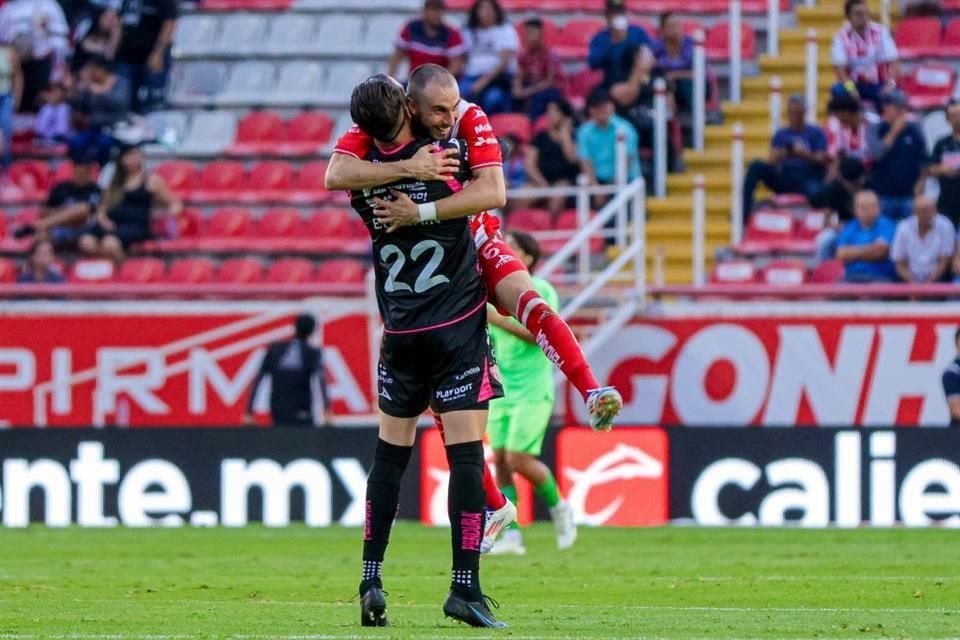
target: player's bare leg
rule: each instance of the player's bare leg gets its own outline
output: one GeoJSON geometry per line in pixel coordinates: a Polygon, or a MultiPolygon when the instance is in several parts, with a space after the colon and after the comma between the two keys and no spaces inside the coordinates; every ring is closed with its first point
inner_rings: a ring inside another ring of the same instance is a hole
{"type": "Polygon", "coordinates": [[[363,574],[359,589],[361,600],[361,626],[387,626],[387,604],[384,596],[381,569],[399,502],[401,481],[411,455],[416,433],[416,418],[400,418],[388,415],[381,411],[379,436],[373,465],[368,477],[366,493],[366,514],[363,543],[363,574]]]}

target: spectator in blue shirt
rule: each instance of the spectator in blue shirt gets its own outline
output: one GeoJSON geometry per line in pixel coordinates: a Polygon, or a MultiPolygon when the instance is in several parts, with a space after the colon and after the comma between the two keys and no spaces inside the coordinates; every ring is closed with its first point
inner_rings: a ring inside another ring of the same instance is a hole
{"type": "Polygon", "coordinates": [[[863,190],[856,194],[854,205],[855,218],[844,227],[838,238],[837,258],[845,264],[845,281],[853,283],[892,282],[895,276],[895,267],[889,256],[895,233],[894,222],[880,215],[880,203],[875,191],[863,190]]]}
{"type": "Polygon", "coordinates": [[[653,57],[650,51],[651,41],[645,30],[639,26],[630,24],[624,0],[606,0],[606,16],[608,28],[595,35],[590,42],[588,60],[590,68],[603,71],[602,86],[608,90],[620,113],[623,117],[638,104],[644,88],[648,85],[653,64],[653,57]]]}
{"type": "Polygon", "coordinates": [[[614,184],[616,177],[616,142],[619,135],[623,135],[626,142],[628,181],[640,176],[640,165],[638,155],[638,134],[630,122],[614,114],[614,106],[608,92],[600,86],[591,92],[586,103],[587,112],[590,119],[579,128],[576,135],[577,149],[582,171],[590,180],[591,184],[614,184]]]}
{"type": "Polygon", "coordinates": [[[25,271],[17,279],[17,283],[26,284],[57,284],[65,282],[63,275],[53,265],[55,256],[52,243],[47,240],[39,240],[33,244],[25,271]]]}
{"type": "Polygon", "coordinates": [[[901,91],[894,91],[882,96],[882,121],[870,127],[867,138],[868,155],[873,161],[870,185],[880,198],[882,215],[896,222],[910,216],[916,187],[927,163],[926,141],[921,126],[909,119],[907,97],[901,91]]]}
{"type": "Polygon", "coordinates": [[[799,96],[790,96],[787,108],[788,126],[777,131],[772,139],[769,159],[765,162],[758,159],[750,163],[744,183],[743,204],[743,214],[746,219],[751,215],[754,202],[754,192],[761,182],[776,194],[799,193],[813,201],[823,188],[826,167],[829,161],[826,135],[820,127],[806,123],[806,108],[803,98],[799,96]]]}

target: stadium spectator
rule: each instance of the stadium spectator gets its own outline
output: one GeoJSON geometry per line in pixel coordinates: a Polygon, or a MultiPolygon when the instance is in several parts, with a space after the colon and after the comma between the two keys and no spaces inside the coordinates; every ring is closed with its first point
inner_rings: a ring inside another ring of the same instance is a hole
{"type": "Polygon", "coordinates": [[[828,161],[826,136],[819,126],[806,123],[806,108],[803,98],[799,96],[790,96],[787,107],[788,125],[777,131],[773,137],[768,161],[754,160],[749,166],[744,183],[743,215],[748,218],[752,212],[755,188],[762,183],[776,194],[791,193],[801,193],[813,202],[822,189],[826,165],[828,161]]]}
{"type": "Polygon", "coordinates": [[[845,0],[844,9],[847,20],[833,38],[831,48],[831,61],[836,72],[838,83],[834,90],[857,94],[861,99],[871,101],[879,106],[880,95],[895,88],[895,80],[899,75],[898,52],[889,28],[870,20],[870,11],[866,0],[845,0]]]}
{"type": "Polygon", "coordinates": [[[122,25],[122,33],[116,53],[119,74],[126,78],[129,89],[129,104],[135,113],[144,113],[161,101],[169,67],[169,52],[178,14],[178,0],[138,0],[122,3],[120,11],[120,21],[122,25]]]}
{"type": "Polygon", "coordinates": [[[94,215],[100,202],[101,191],[95,180],[97,161],[96,153],[92,150],[71,149],[72,173],[70,179],[57,184],[51,189],[46,201],[40,210],[40,218],[36,224],[22,227],[15,232],[16,237],[24,237],[34,232],[39,239],[49,239],[57,250],[75,250],[80,238],[95,221],[94,215]]]}
{"type": "MultiPolygon", "coordinates": [[[[682,21],[675,12],[667,12],[662,15],[660,22],[661,38],[654,40],[651,51],[655,61],[654,74],[663,77],[666,81],[669,94],[672,95],[676,111],[691,112],[693,103],[693,83],[692,78],[694,47],[694,40],[684,33],[682,21]]],[[[706,90],[709,92],[709,83],[706,90]]]]}
{"type": "Polygon", "coordinates": [[[880,198],[882,209],[882,215],[896,222],[909,216],[913,197],[927,161],[926,146],[923,132],[919,125],[910,119],[906,95],[899,91],[892,91],[883,97],[882,121],[870,127],[867,140],[868,154],[872,161],[870,185],[880,198]]]}
{"type": "Polygon", "coordinates": [[[892,282],[895,275],[895,268],[889,257],[890,246],[893,241],[895,230],[894,223],[880,215],[880,205],[878,197],[873,191],[865,190],[857,193],[855,199],[855,218],[844,227],[838,238],[837,258],[845,264],[844,280],[851,283],[892,282]]]}
{"type": "Polygon", "coordinates": [[[466,46],[459,30],[444,21],[445,0],[425,0],[422,17],[408,22],[401,31],[396,42],[394,51],[388,63],[387,74],[395,77],[403,60],[407,58],[409,71],[427,63],[437,64],[444,67],[458,78],[464,69],[466,46]]]}
{"type": "MultiPolygon", "coordinates": [[[[574,127],[572,106],[564,100],[557,100],[548,104],[546,114],[549,128],[538,133],[527,148],[526,159],[526,174],[531,185],[535,187],[561,187],[574,185],[580,170],[577,147],[573,135],[574,127]]],[[[564,196],[553,196],[548,201],[548,208],[553,213],[558,213],[567,207],[568,198],[564,196]]]]}
{"type": "Polygon", "coordinates": [[[182,209],[182,203],[169,189],[161,176],[148,173],[139,146],[129,145],[118,148],[114,173],[97,209],[96,223],[85,231],[78,241],[79,249],[86,254],[107,257],[118,263],[122,262],[131,246],[151,238],[151,215],[156,203],[166,208],[171,215],[178,216],[182,209]]]}
{"type": "Polygon", "coordinates": [[[52,84],[41,96],[42,105],[34,122],[33,129],[35,137],[41,143],[52,144],[66,142],[70,137],[72,132],[71,121],[71,108],[67,101],[67,89],[62,83],[52,84]]]}
{"type": "Polygon", "coordinates": [[[549,103],[562,98],[563,69],[559,58],[548,49],[545,42],[543,23],[540,18],[531,18],[524,23],[524,47],[518,61],[518,70],[513,80],[513,95],[523,106],[529,118],[535,120],[544,114],[549,103]]]}
{"type": "MultiPolygon", "coordinates": [[[[630,24],[624,0],[607,0],[605,12],[608,28],[596,34],[589,43],[588,61],[590,68],[603,71],[602,86],[608,89],[616,100],[618,96],[626,97],[629,81],[637,68],[649,70],[653,58],[649,53],[651,44],[649,36],[643,28],[637,25],[630,24]]],[[[633,102],[624,99],[622,103],[633,102]]]]}
{"type": "Polygon", "coordinates": [[[18,110],[21,100],[24,82],[18,55],[12,46],[0,44],[0,128],[2,151],[2,163],[4,168],[8,167],[12,158],[12,142],[14,113],[18,110]]]}
{"type": "Polygon", "coordinates": [[[74,88],[71,98],[71,104],[73,124],[77,132],[71,140],[71,146],[96,149],[101,166],[108,162],[113,141],[108,129],[127,117],[129,107],[129,85],[125,78],[121,77],[113,71],[111,63],[101,56],[91,56],[81,73],[81,79],[74,88]]]}
{"type": "Polygon", "coordinates": [[[826,225],[816,238],[816,254],[819,261],[831,260],[836,254],[836,240],[840,231],[854,216],[854,195],[865,187],[867,178],[864,165],[858,158],[844,158],[840,163],[840,167],[835,177],[826,184],[818,199],[818,205],[825,210],[826,225]]]}
{"type": "Polygon", "coordinates": [[[17,283],[26,284],[59,284],[65,282],[65,278],[55,266],[55,256],[53,246],[50,241],[43,239],[38,239],[31,248],[29,257],[24,270],[17,278],[17,283]]]}
{"type": "MultiPolygon", "coordinates": [[[[586,102],[587,111],[590,119],[579,127],[576,135],[577,151],[582,173],[587,176],[591,185],[611,185],[616,181],[616,151],[618,137],[623,136],[626,144],[628,181],[637,178],[641,173],[638,152],[638,135],[632,124],[614,113],[614,105],[606,88],[598,87],[591,92],[586,102]]],[[[597,198],[593,206],[600,207],[605,198],[597,198]]]]}
{"type": "Polygon", "coordinates": [[[856,158],[868,164],[867,141],[870,126],[880,122],[880,118],[872,112],[864,111],[862,104],[856,97],[849,94],[840,94],[832,97],[827,106],[828,114],[825,130],[828,142],[828,153],[831,163],[828,175],[832,177],[838,172],[840,163],[846,158],[856,158]]]}
{"type": "Polygon", "coordinates": [[[92,56],[100,56],[109,61],[113,61],[119,44],[122,31],[119,16],[112,8],[96,8],[90,16],[79,23],[74,33],[74,39],[77,43],[73,52],[70,63],[71,73],[78,74],[92,56]]]}
{"type": "Polygon", "coordinates": [[[932,199],[925,196],[917,196],[914,203],[912,216],[900,222],[897,226],[891,250],[891,257],[895,264],[899,279],[909,283],[928,283],[940,281],[946,274],[954,252],[956,232],[951,222],[944,216],[937,212],[936,204],[932,199]]]}
{"type": "MultiPolygon", "coordinates": [[[[525,186],[527,180],[523,148],[521,141],[514,134],[509,134],[499,138],[502,152],[503,162],[503,170],[507,188],[519,188],[525,186]]],[[[516,205],[519,203],[515,202],[512,204],[516,205]]]]}
{"type": "Polygon", "coordinates": [[[950,419],[950,426],[955,427],[960,427],[960,328],[958,328],[955,334],[955,346],[957,351],[955,359],[942,374],[942,385],[947,402],[950,419]]]}
{"type": "Polygon", "coordinates": [[[462,33],[468,52],[464,75],[460,83],[461,92],[464,98],[481,106],[486,113],[492,114],[510,111],[512,107],[512,79],[517,70],[517,56],[519,41],[516,30],[506,18],[505,12],[497,0],[476,0],[470,9],[466,27],[462,33]]]}
{"type": "Polygon", "coordinates": [[[296,318],[294,325],[294,335],[291,339],[271,344],[261,363],[261,367],[251,386],[244,421],[247,425],[254,425],[253,408],[259,387],[265,377],[271,377],[270,398],[270,413],[273,426],[290,427],[314,427],[313,406],[314,393],[311,385],[316,381],[322,399],[324,412],[324,425],[331,426],[333,420],[321,349],[308,343],[316,328],[316,320],[310,314],[302,314],[296,318]]]}
{"type": "Polygon", "coordinates": [[[55,0],[8,0],[0,9],[0,42],[12,45],[19,59],[23,75],[23,87],[19,110],[34,113],[38,107],[38,98],[52,80],[58,80],[59,70],[65,60],[69,47],[69,28],[62,9],[55,0]]]}
{"type": "Polygon", "coordinates": [[[933,149],[927,170],[929,175],[937,178],[940,190],[937,205],[938,211],[949,219],[955,227],[960,227],[960,102],[952,99],[945,107],[947,119],[952,129],[952,133],[938,140],[933,149]]]}

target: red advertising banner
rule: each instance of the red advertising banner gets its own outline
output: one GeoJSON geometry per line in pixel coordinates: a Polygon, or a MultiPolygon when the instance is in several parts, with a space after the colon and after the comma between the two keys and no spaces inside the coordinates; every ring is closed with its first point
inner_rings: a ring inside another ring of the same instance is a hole
{"type": "MultiPolygon", "coordinates": [[[[825,311],[831,305],[819,305],[819,311],[808,315],[768,314],[760,317],[725,317],[738,309],[736,305],[726,305],[715,314],[698,313],[701,317],[674,317],[632,323],[618,332],[611,343],[590,358],[600,383],[616,385],[624,396],[625,406],[621,419],[623,423],[712,426],[783,426],[804,425],[929,426],[946,425],[950,418],[941,385],[941,374],[956,356],[954,337],[960,319],[944,305],[942,315],[891,313],[876,306],[871,314],[858,315],[856,310],[843,313],[825,311]]],[[[586,424],[587,418],[582,401],[571,392],[567,401],[566,422],[586,424]]]]}
{"type": "Polygon", "coordinates": [[[76,305],[19,306],[24,312],[0,312],[0,425],[80,426],[117,424],[135,426],[240,425],[251,382],[256,375],[265,345],[292,336],[292,318],[309,308],[321,322],[325,364],[334,413],[345,418],[364,416],[369,423],[374,412],[368,318],[361,303],[333,302],[310,306],[283,304],[179,304],[175,303],[76,305]]]}

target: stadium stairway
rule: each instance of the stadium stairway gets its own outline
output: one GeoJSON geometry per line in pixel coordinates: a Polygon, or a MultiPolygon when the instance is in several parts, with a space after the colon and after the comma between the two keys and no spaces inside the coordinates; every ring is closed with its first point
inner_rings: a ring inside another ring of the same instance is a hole
{"type": "MultiPolygon", "coordinates": [[[[700,152],[688,150],[684,155],[686,172],[668,175],[666,198],[648,198],[647,254],[649,280],[655,277],[653,267],[658,252],[664,255],[663,275],[666,284],[688,284],[692,282],[692,216],[694,175],[704,174],[706,189],[706,232],[707,274],[713,266],[715,251],[730,245],[731,151],[734,123],[740,123],[744,126],[745,168],[752,159],[767,157],[770,137],[769,87],[773,76],[780,76],[784,106],[789,95],[804,92],[805,45],[807,29],[815,29],[817,34],[819,78],[818,122],[825,120],[826,95],[836,80],[829,59],[830,41],[843,22],[842,3],[822,1],[815,7],[798,6],[794,8],[796,27],[780,30],[779,56],[760,55],[759,60],[760,75],[743,78],[741,103],[722,102],[723,124],[706,126],[704,150],[700,152]]],[[[874,15],[880,15],[880,0],[868,0],[874,15]]],[[[771,195],[761,187],[757,194],[758,199],[771,195]]]]}

